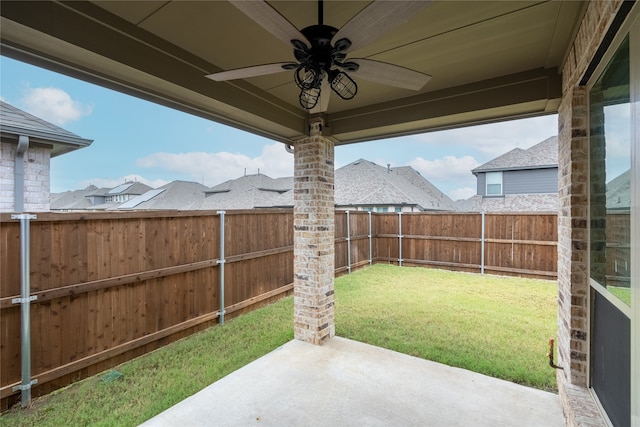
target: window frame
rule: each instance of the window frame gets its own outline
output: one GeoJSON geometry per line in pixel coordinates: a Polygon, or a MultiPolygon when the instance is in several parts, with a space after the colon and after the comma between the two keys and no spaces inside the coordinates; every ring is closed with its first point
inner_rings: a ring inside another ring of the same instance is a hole
{"type": "Polygon", "coordinates": [[[504,195],[503,171],[493,171],[491,172],[485,172],[485,196],[490,197],[499,197],[504,195]],[[489,193],[489,185],[499,185],[499,193],[489,193]],[[489,183],[489,177],[492,176],[499,177],[499,183],[489,183]]]}

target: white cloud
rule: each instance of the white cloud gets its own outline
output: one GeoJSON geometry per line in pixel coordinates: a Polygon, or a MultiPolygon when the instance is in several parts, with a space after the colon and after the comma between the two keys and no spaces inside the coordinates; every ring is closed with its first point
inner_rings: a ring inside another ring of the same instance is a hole
{"type": "Polygon", "coordinates": [[[419,157],[409,162],[409,166],[411,166],[418,171],[429,180],[453,180],[470,178],[472,169],[479,166],[479,162],[471,156],[456,157],[454,156],[446,156],[440,159],[430,160],[419,157]]]}
{"type": "Polygon", "coordinates": [[[63,125],[69,122],[78,120],[83,116],[89,115],[92,111],[92,107],[72,99],[70,95],[61,89],[53,87],[48,87],[32,88],[28,87],[21,101],[27,111],[36,116],[57,125],[63,125]]]}
{"type": "Polygon", "coordinates": [[[137,160],[136,165],[140,167],[164,169],[171,172],[189,175],[194,181],[203,182],[207,185],[211,186],[230,179],[234,179],[244,175],[246,169],[246,174],[255,174],[259,172],[274,178],[293,175],[293,155],[286,152],[283,144],[278,143],[264,145],[260,155],[252,158],[240,153],[218,152],[198,152],[176,153],[158,152],[137,160]]]}
{"type": "Polygon", "coordinates": [[[479,151],[493,157],[503,154],[517,147],[528,148],[552,136],[557,134],[557,114],[539,117],[475,126],[417,135],[407,138],[425,143],[449,146],[468,147],[479,151]]]}
{"type": "Polygon", "coordinates": [[[454,201],[463,199],[465,200],[475,195],[476,193],[476,189],[469,187],[462,187],[464,188],[459,188],[449,191],[449,197],[454,201]]]}
{"type": "Polygon", "coordinates": [[[154,188],[158,188],[170,182],[168,181],[160,179],[151,180],[139,175],[126,175],[125,177],[119,178],[95,178],[81,181],[78,188],[85,188],[90,185],[93,185],[100,188],[112,188],[127,182],[133,181],[136,182],[140,182],[154,188]]]}

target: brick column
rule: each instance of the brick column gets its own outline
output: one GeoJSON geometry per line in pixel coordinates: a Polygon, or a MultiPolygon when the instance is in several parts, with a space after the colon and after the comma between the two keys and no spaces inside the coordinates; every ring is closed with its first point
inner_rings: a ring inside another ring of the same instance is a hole
{"type": "Polygon", "coordinates": [[[580,83],[618,10],[622,4],[621,0],[588,2],[583,18],[570,51],[563,66],[563,96],[559,111],[559,206],[558,219],[558,364],[564,368],[557,371],[558,390],[567,426],[606,426],[601,414],[588,391],[590,295],[589,276],[588,193],[590,167],[589,162],[590,145],[588,139],[588,91],[580,83]]]}
{"type": "Polygon", "coordinates": [[[559,197],[560,207],[558,218],[558,355],[559,364],[565,368],[561,373],[570,384],[587,387],[588,351],[589,288],[588,277],[588,202],[589,146],[587,134],[587,91],[583,88],[575,88],[570,96],[564,99],[559,112],[559,197]]]}
{"type": "Polygon", "coordinates": [[[294,190],[294,334],[296,339],[316,344],[321,344],[335,335],[334,304],[334,144],[322,136],[322,120],[310,123],[310,137],[295,143],[294,190]]]}

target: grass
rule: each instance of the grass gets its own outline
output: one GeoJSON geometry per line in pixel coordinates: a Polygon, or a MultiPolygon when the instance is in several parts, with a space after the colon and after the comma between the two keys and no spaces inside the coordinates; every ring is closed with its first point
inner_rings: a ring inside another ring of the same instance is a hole
{"type": "Polygon", "coordinates": [[[119,366],[114,370],[122,374],[122,378],[109,382],[102,381],[110,372],[91,377],[41,398],[35,399],[31,407],[24,410],[11,410],[0,417],[0,426],[134,426],[152,417],[221,378],[289,341],[293,338],[292,322],[293,298],[286,298],[265,308],[253,311],[226,322],[224,327],[213,327],[119,366]]]}
{"type": "Polygon", "coordinates": [[[613,295],[617,297],[626,304],[630,306],[631,306],[631,289],[628,287],[621,287],[607,286],[607,288],[613,295]]]}
{"type": "MultiPolygon", "coordinates": [[[[336,328],[337,335],[546,390],[555,390],[554,371],[546,365],[546,342],[556,331],[556,287],[554,282],[483,276],[437,270],[377,265],[336,279],[336,328]]],[[[201,389],[292,339],[293,298],[288,298],[226,322],[224,327],[214,327],[117,367],[121,378],[109,371],[35,400],[30,408],[11,410],[0,417],[0,426],[33,426],[90,425],[94,426],[137,425],[201,389]]]]}
{"type": "Polygon", "coordinates": [[[556,282],[449,272],[441,270],[416,268],[401,268],[377,264],[371,269],[361,270],[339,279],[336,288],[336,331],[337,335],[453,366],[460,367],[517,383],[550,391],[556,391],[555,371],[548,366],[548,339],[556,335],[557,291],[556,282]]]}

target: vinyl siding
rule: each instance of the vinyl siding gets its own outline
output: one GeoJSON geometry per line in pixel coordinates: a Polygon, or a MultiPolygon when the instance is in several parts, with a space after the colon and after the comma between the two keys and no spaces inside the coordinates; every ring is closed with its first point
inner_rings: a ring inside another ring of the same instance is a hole
{"type": "Polygon", "coordinates": [[[537,169],[510,171],[503,171],[503,178],[504,194],[524,194],[547,193],[558,193],[558,168],[547,168],[545,169],[537,169]]]}
{"type": "MultiPolygon", "coordinates": [[[[545,168],[543,169],[531,169],[523,170],[503,171],[503,194],[525,194],[554,193],[558,192],[558,168],[545,168]]],[[[486,196],[486,173],[478,173],[477,178],[477,195],[486,196]]]]}
{"type": "Polygon", "coordinates": [[[477,178],[477,194],[482,196],[486,195],[486,173],[478,173],[477,178]]]}

